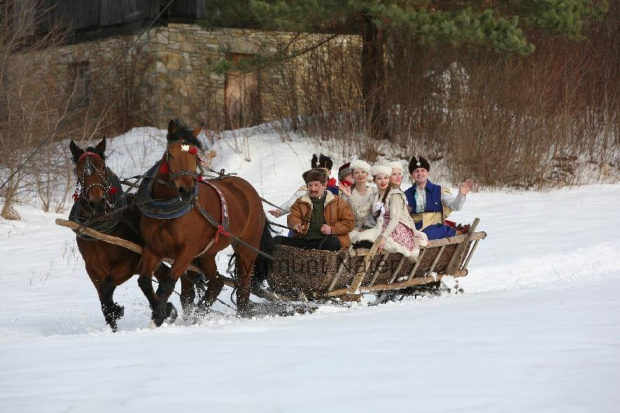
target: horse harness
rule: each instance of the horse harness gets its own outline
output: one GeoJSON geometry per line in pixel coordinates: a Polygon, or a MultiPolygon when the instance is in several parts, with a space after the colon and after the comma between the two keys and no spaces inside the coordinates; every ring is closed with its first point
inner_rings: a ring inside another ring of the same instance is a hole
{"type": "Polygon", "coordinates": [[[209,181],[201,181],[205,184],[211,187],[217,194],[220,200],[221,208],[222,223],[218,223],[197,201],[195,197],[195,203],[199,211],[217,230],[215,235],[207,245],[198,255],[199,257],[206,252],[211,246],[219,241],[220,234],[226,237],[231,237],[231,234],[229,226],[229,219],[227,203],[223,194],[218,187],[209,181]]]}
{"type": "MultiPolygon", "coordinates": [[[[166,185],[170,183],[154,178],[161,167],[162,160],[153,166],[145,175],[141,183],[136,196],[137,205],[144,215],[157,219],[172,219],[177,218],[186,214],[195,206],[204,218],[212,225],[216,228],[216,234],[196,257],[203,255],[212,245],[218,242],[220,236],[230,237],[234,243],[240,243],[248,248],[273,261],[273,257],[254,247],[239,238],[230,231],[228,207],[225,197],[219,188],[209,180],[203,180],[200,174],[183,171],[174,174],[175,177],[186,175],[196,176],[197,183],[190,197],[176,197],[169,199],[156,199],[152,198],[152,185],[156,181],[166,185]],[[220,200],[221,207],[222,223],[219,222],[201,206],[198,200],[198,192],[200,183],[207,185],[214,189],[220,200]]],[[[222,179],[226,177],[221,170],[217,179],[222,179]]]]}
{"type": "MultiPolygon", "coordinates": [[[[76,188],[73,197],[75,202],[69,214],[69,220],[102,233],[109,234],[116,228],[123,218],[122,212],[127,208],[126,194],[123,192],[120,180],[112,170],[106,166],[105,169],[105,176],[97,169],[91,161],[89,157],[95,157],[101,159],[100,155],[94,152],[86,151],[77,159],[78,164],[83,158],[85,161],[81,179],[75,170],[74,172],[77,178],[76,188]],[[82,201],[87,199],[89,191],[95,187],[100,187],[104,192],[104,198],[108,208],[100,215],[95,215],[91,209],[90,213],[82,204],[82,201]],[[94,172],[100,178],[100,182],[94,182],[86,186],[83,182],[86,176],[91,176],[94,172]]],[[[94,241],[98,239],[80,233],[79,231],[74,231],[78,237],[88,241],[94,241]]],[[[130,226],[136,232],[135,228],[128,222],[130,226]]]]}

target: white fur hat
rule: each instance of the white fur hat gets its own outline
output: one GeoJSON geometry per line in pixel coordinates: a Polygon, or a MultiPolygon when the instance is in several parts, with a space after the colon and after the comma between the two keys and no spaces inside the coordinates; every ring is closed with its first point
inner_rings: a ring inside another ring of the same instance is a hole
{"type": "Polygon", "coordinates": [[[402,171],[404,170],[402,163],[399,161],[393,161],[389,163],[389,166],[393,169],[398,169],[402,171]]]}
{"type": "Polygon", "coordinates": [[[389,165],[379,164],[381,165],[374,165],[371,169],[371,174],[373,177],[378,175],[380,174],[388,176],[391,176],[392,172],[392,167],[389,165]]]}
{"type": "Polygon", "coordinates": [[[355,169],[360,169],[368,173],[372,172],[371,171],[371,166],[365,161],[357,159],[358,160],[353,160],[350,165],[351,171],[355,169]]]}

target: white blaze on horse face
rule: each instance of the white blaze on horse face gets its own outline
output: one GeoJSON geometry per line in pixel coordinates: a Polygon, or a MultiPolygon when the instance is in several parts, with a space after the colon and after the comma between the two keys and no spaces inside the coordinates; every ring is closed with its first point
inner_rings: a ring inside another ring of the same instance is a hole
{"type": "Polygon", "coordinates": [[[92,175],[93,171],[93,166],[90,161],[91,160],[87,158],[85,161],[83,169],[83,172],[84,176],[88,176],[92,175]]]}
{"type": "Polygon", "coordinates": [[[185,152],[189,152],[190,149],[190,145],[181,145],[181,150],[185,152]]]}

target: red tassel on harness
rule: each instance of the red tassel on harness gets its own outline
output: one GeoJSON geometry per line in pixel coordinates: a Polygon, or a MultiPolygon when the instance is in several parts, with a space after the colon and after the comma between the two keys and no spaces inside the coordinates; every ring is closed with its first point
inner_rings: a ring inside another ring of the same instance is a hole
{"type": "Polygon", "coordinates": [[[77,189],[72,196],[75,203],[76,202],[77,202],[79,198],[79,195],[77,189]]]}
{"type": "Polygon", "coordinates": [[[226,237],[228,237],[230,236],[230,232],[228,232],[224,229],[223,225],[220,224],[217,229],[217,231],[215,237],[215,241],[216,245],[219,240],[219,236],[222,235],[226,237]]]}
{"type": "Polygon", "coordinates": [[[196,147],[191,147],[188,151],[189,153],[194,155],[198,153],[196,152],[198,152],[196,147]]]}
{"type": "Polygon", "coordinates": [[[203,182],[203,178],[202,175],[198,175],[196,179],[198,182],[203,182]]]}
{"type": "Polygon", "coordinates": [[[108,194],[111,195],[115,195],[118,191],[119,190],[115,187],[110,187],[108,191],[108,194]]]}
{"type": "Polygon", "coordinates": [[[162,163],[159,169],[159,173],[162,174],[168,174],[169,172],[169,170],[167,162],[162,162],[162,163]]]}

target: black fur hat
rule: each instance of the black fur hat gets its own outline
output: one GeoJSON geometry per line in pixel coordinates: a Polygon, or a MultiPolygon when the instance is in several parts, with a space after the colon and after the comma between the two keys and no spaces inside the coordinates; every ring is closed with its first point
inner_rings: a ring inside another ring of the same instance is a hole
{"type": "Polygon", "coordinates": [[[317,158],[316,154],[314,154],[311,160],[311,167],[314,168],[325,168],[329,170],[331,170],[333,166],[333,162],[331,158],[322,154],[320,154],[318,158],[317,158]]]}
{"type": "Polygon", "coordinates": [[[417,159],[414,155],[410,161],[408,168],[410,175],[414,170],[418,168],[423,168],[430,172],[430,165],[428,161],[424,158],[420,156],[419,155],[417,159]]]}

